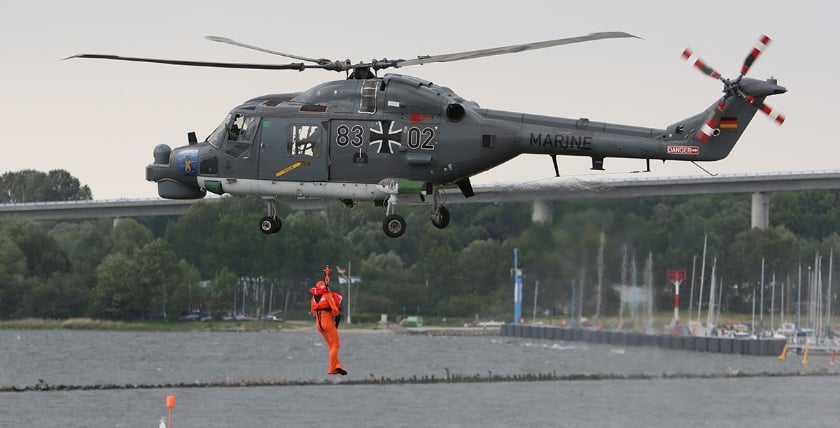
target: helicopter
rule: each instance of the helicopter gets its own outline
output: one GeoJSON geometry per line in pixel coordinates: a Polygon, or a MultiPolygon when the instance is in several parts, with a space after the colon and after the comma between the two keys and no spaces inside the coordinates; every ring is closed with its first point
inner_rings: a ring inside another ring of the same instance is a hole
{"type": "Polygon", "coordinates": [[[188,133],[188,145],[174,148],[162,143],[153,150],[154,162],[146,167],[146,180],[157,183],[159,197],[171,199],[200,199],[208,194],[255,195],[265,200],[267,212],[258,224],[262,234],[274,234],[282,228],[276,205],[277,198],[310,198],[339,200],[349,207],[363,200],[384,208],[383,232],[390,237],[399,237],[406,231],[406,220],[395,211],[398,203],[431,203],[430,221],[441,230],[450,223],[451,215],[445,204],[446,189],[457,187],[465,198],[476,195],[469,178],[497,166],[521,154],[545,154],[552,158],[555,175],[559,177],[557,155],[591,157],[591,169],[603,171],[606,157],[645,159],[650,172],[650,160],[715,161],[727,156],[759,110],[781,125],[785,117],[764,103],[766,97],[788,91],[773,79],[761,80],[744,77],[771,39],[763,35],[747,56],[737,78],[727,79],[687,49],[681,55],[701,72],[723,83],[723,96],[701,112],[660,129],[592,121],[587,118],[571,119],[483,108],[445,87],[416,77],[393,73],[378,75],[381,70],[431,63],[457,61],[590,41],[637,37],[626,32],[602,32],[574,37],[479,50],[395,60],[384,59],[358,63],[295,55],[262,48],[223,37],[207,36],[209,40],[298,60],[287,64],[253,64],[159,59],[85,53],[69,57],[158,63],[184,66],[305,71],[311,68],[345,73],[347,79],[325,82],[302,92],[261,95],[236,106],[204,141],[199,142],[194,131],[188,133]]]}

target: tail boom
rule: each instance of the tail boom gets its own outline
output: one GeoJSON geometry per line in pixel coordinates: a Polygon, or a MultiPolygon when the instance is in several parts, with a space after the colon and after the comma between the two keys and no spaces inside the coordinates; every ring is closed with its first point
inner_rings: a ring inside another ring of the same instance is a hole
{"type": "Polygon", "coordinates": [[[705,111],[682,120],[663,129],[632,126],[579,119],[571,119],[501,112],[492,112],[487,115],[499,119],[505,116],[507,120],[518,122],[518,146],[520,153],[577,156],[586,156],[602,162],[606,158],[626,158],[695,161],[712,161],[722,159],[728,155],[757,110],[739,98],[729,98],[722,105],[719,123],[715,123],[707,142],[698,139],[698,130],[709,124],[704,121],[713,109],[718,108],[718,102],[705,111]]]}

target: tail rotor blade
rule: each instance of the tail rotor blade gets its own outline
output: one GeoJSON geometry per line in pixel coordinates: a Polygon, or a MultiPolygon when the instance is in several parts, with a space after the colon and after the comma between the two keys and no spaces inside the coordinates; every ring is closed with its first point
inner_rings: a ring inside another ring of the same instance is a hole
{"type": "Polygon", "coordinates": [[[741,76],[746,75],[752,65],[757,58],[762,52],[769,44],[772,40],[766,35],[762,35],[757,43],[752,50],[748,55],[745,60],[741,72],[741,76]]]}
{"type": "Polygon", "coordinates": [[[696,138],[703,143],[707,143],[711,136],[714,135],[724,109],[726,97],[725,97],[720,100],[716,106],[706,119],[701,127],[696,134],[696,138]]]}
{"type": "Polygon", "coordinates": [[[746,96],[746,102],[752,105],[761,111],[768,116],[768,117],[779,125],[782,125],[786,119],[784,115],[776,111],[768,105],[758,101],[755,97],[751,96],[746,96]]]}
{"type": "Polygon", "coordinates": [[[721,74],[712,68],[707,65],[689,49],[687,47],[682,54],[682,58],[691,64],[703,73],[713,78],[722,80],[721,74]]]}

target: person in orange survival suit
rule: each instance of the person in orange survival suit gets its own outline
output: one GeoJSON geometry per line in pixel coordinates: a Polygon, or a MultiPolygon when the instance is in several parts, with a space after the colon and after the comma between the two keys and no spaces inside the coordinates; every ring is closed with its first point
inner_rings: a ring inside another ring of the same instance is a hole
{"type": "Polygon", "coordinates": [[[326,275],[324,280],[317,282],[315,286],[309,289],[312,295],[311,306],[311,312],[315,319],[316,327],[325,339],[329,349],[329,363],[328,374],[333,375],[338,374],[346,376],[347,372],[342,366],[339,359],[338,354],[340,346],[340,340],[337,328],[340,312],[340,307],[342,296],[335,292],[329,291],[329,268],[325,268],[326,275]]]}

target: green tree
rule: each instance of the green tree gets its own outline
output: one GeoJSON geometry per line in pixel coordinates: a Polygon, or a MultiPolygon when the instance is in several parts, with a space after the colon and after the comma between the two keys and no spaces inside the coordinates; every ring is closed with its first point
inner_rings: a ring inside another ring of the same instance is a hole
{"type": "Polygon", "coordinates": [[[226,267],[222,267],[214,276],[210,285],[210,295],[212,299],[212,312],[215,318],[220,318],[226,314],[235,312],[234,303],[239,281],[238,275],[226,267]]]}
{"type": "Polygon", "coordinates": [[[423,254],[412,267],[413,275],[417,282],[421,282],[426,289],[424,293],[427,301],[418,303],[432,311],[442,301],[448,298],[452,293],[450,288],[456,273],[460,270],[460,266],[452,261],[457,260],[461,245],[458,239],[454,236],[458,229],[457,225],[452,225],[452,230],[442,230],[434,229],[420,235],[416,240],[419,252],[423,254]]]}
{"type": "Polygon", "coordinates": [[[120,252],[109,255],[97,269],[97,281],[92,294],[92,312],[96,315],[111,319],[131,320],[160,319],[174,318],[189,308],[189,288],[197,285],[198,277],[197,272],[188,264],[177,259],[170,245],[160,238],[141,247],[130,256],[120,252]]]}
{"type": "Polygon", "coordinates": [[[141,291],[137,289],[134,280],[135,276],[135,269],[131,258],[123,253],[119,252],[110,255],[97,267],[96,284],[92,292],[91,312],[92,316],[116,320],[130,320],[139,318],[142,312],[141,291]]]}
{"type": "Polygon", "coordinates": [[[16,172],[8,172],[0,176],[0,199],[0,203],[12,203],[58,201],[89,200],[93,198],[90,189],[87,185],[82,186],[78,180],[65,170],[52,170],[47,173],[34,170],[23,170],[16,172]]]}
{"type": "Polygon", "coordinates": [[[488,239],[474,241],[461,251],[457,259],[457,265],[461,268],[453,277],[449,287],[452,295],[479,295],[491,293],[510,283],[510,272],[511,264],[499,263],[500,260],[512,260],[512,251],[508,251],[508,248],[497,241],[488,239]]]}
{"type": "Polygon", "coordinates": [[[41,318],[64,319],[86,315],[90,295],[90,291],[83,276],[75,273],[56,273],[44,281],[31,278],[26,282],[27,290],[16,312],[16,317],[32,317],[41,318]]]}
{"type": "Polygon", "coordinates": [[[111,253],[121,253],[130,257],[136,251],[152,241],[153,237],[152,232],[132,218],[121,218],[111,231],[111,253]]]}
{"type": "Polygon", "coordinates": [[[198,269],[181,258],[178,262],[177,271],[180,272],[181,277],[173,283],[169,300],[169,304],[167,308],[169,319],[173,319],[179,316],[194,313],[208,314],[212,303],[209,292],[202,284],[198,269]]]}
{"type": "Polygon", "coordinates": [[[72,271],[84,274],[91,274],[95,273],[96,268],[110,251],[111,247],[110,235],[112,227],[111,221],[107,219],[79,222],[63,222],[59,223],[49,231],[49,235],[55,240],[67,255],[69,260],[72,271]]]}
{"type": "Polygon", "coordinates": [[[819,240],[840,229],[840,191],[821,190],[821,191],[780,192],[771,194],[771,224],[783,226],[797,235],[806,238],[819,240]]]}
{"type": "Polygon", "coordinates": [[[394,289],[406,283],[406,271],[404,263],[400,256],[394,251],[382,254],[370,254],[361,264],[360,272],[364,272],[364,291],[357,294],[358,304],[356,310],[377,313],[392,313],[401,311],[402,303],[393,299],[394,289]]]}
{"type": "Polygon", "coordinates": [[[173,296],[179,296],[183,299],[186,294],[180,290],[189,287],[189,281],[195,281],[190,272],[187,265],[180,264],[169,244],[161,239],[157,239],[137,250],[132,258],[134,267],[132,270],[134,275],[132,289],[137,289],[138,305],[141,309],[141,318],[145,318],[148,314],[156,318],[168,319],[183,311],[189,305],[184,301],[176,302],[173,296]]]}
{"type": "MultiPolygon", "coordinates": [[[[246,244],[251,248],[258,239],[266,239],[278,237],[281,235],[265,236],[257,230],[257,222],[265,211],[264,203],[257,197],[226,197],[221,199],[193,204],[186,214],[169,224],[164,235],[167,241],[171,243],[178,257],[197,267],[203,277],[209,277],[220,268],[216,263],[224,263],[225,257],[233,252],[225,250],[225,243],[219,239],[251,240],[246,244]],[[231,231],[231,227],[236,229],[231,231]]],[[[288,211],[284,204],[279,205],[281,215],[288,211]]],[[[241,242],[231,242],[231,245],[238,246],[241,242]]]]}
{"type": "Polygon", "coordinates": [[[13,220],[6,223],[4,227],[8,235],[25,256],[27,265],[27,274],[45,279],[55,272],[63,272],[67,271],[69,264],[67,256],[58,244],[47,232],[41,223],[24,220],[13,220]]]}
{"type": "MultiPolygon", "coordinates": [[[[772,272],[778,273],[780,280],[785,275],[794,271],[799,260],[798,254],[800,245],[795,235],[781,227],[765,229],[751,229],[737,234],[731,244],[726,255],[718,258],[718,267],[727,279],[728,283],[737,285],[724,288],[722,298],[730,304],[730,309],[743,312],[751,309],[751,304],[753,291],[761,281],[762,258],[764,260],[765,276],[765,284],[769,284],[772,272]]],[[[756,295],[760,295],[760,290],[756,295]]]]}
{"type": "Polygon", "coordinates": [[[26,256],[6,234],[0,231],[0,318],[8,318],[15,314],[25,292],[24,284],[27,273],[27,267],[26,256]]]}

